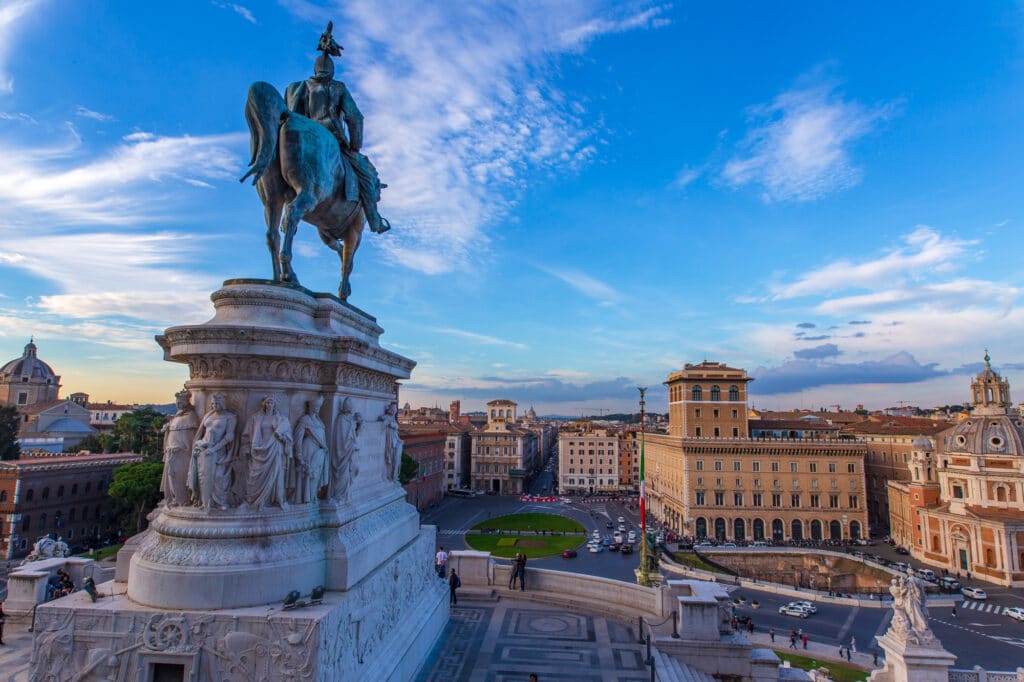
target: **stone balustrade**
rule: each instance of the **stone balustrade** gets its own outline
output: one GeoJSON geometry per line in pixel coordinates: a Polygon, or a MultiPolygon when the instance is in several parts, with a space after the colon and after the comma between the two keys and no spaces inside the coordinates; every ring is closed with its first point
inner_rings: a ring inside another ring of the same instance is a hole
{"type": "Polygon", "coordinates": [[[71,557],[67,558],[58,557],[31,562],[16,569],[9,574],[7,580],[7,594],[4,604],[5,614],[14,620],[30,618],[34,607],[46,601],[48,581],[62,568],[67,571],[76,587],[80,588],[85,578],[90,577],[98,584],[107,580],[110,569],[100,569],[92,559],[71,557]]]}

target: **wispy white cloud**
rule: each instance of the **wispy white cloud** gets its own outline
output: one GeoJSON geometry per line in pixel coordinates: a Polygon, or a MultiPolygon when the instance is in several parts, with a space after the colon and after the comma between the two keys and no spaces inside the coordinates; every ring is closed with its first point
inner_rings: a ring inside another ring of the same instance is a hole
{"type": "MultiPolygon", "coordinates": [[[[248,137],[242,133],[204,136],[162,137],[147,133],[133,133],[102,157],[83,161],[67,158],[76,150],[79,143],[77,131],[68,126],[69,140],[51,147],[27,149],[0,144],[0,201],[6,205],[47,213],[68,221],[107,224],[132,224],[152,218],[168,207],[154,189],[155,184],[173,180],[224,180],[234,178],[242,160],[232,149],[242,146],[248,137]]],[[[165,195],[172,189],[165,187],[165,195]]]]}
{"type": "Polygon", "coordinates": [[[723,167],[722,179],[731,186],[760,185],[765,201],[807,201],[858,184],[863,171],[851,160],[851,146],[896,111],[894,105],[871,107],[846,99],[836,91],[835,82],[799,88],[780,93],[771,103],[752,107],[750,111],[751,127],[736,156],[723,167]]]}
{"type": "Polygon", "coordinates": [[[0,112],[0,120],[12,121],[32,124],[34,125],[39,123],[34,117],[22,112],[0,112]]]}
{"type": "Polygon", "coordinates": [[[677,174],[672,183],[672,186],[678,189],[684,189],[702,176],[704,168],[683,167],[677,174]]]}
{"type": "Polygon", "coordinates": [[[114,120],[114,116],[92,110],[82,105],[78,105],[75,111],[75,115],[82,118],[86,118],[103,122],[114,120]]]}
{"type": "Polygon", "coordinates": [[[575,270],[563,268],[541,267],[544,271],[562,281],[587,297],[595,299],[604,304],[610,304],[623,300],[623,295],[609,285],[588,274],[575,270]]]}
{"type": "Polygon", "coordinates": [[[0,96],[13,92],[14,83],[13,78],[7,72],[6,66],[9,55],[16,43],[17,30],[15,24],[32,9],[41,4],[38,0],[0,0],[0,96]]]}
{"type": "Polygon", "coordinates": [[[247,21],[253,24],[258,23],[252,13],[247,7],[238,4],[213,0],[212,4],[219,8],[231,10],[247,21]]]}
{"type": "Polygon", "coordinates": [[[858,314],[883,309],[902,308],[913,305],[938,307],[947,313],[975,305],[993,305],[1004,309],[1012,306],[1020,295],[1020,289],[1010,285],[975,279],[962,278],[950,281],[888,289],[867,294],[841,297],[825,300],[814,309],[821,314],[840,316],[852,313],[858,314]]]}
{"type": "Polygon", "coordinates": [[[884,256],[858,263],[842,260],[837,261],[803,275],[794,282],[774,287],[774,299],[785,299],[829,292],[856,289],[885,289],[894,282],[936,271],[948,271],[974,242],[944,236],[929,226],[919,226],[902,238],[903,245],[892,248],[884,256]]]}
{"type": "Polygon", "coordinates": [[[431,328],[431,331],[438,333],[457,337],[474,341],[481,344],[503,346],[523,350],[529,349],[527,345],[522,343],[507,340],[487,335],[454,328],[438,327],[440,328],[431,328]]]}
{"type": "Polygon", "coordinates": [[[383,192],[381,211],[396,228],[376,242],[392,260],[424,273],[442,273],[461,266],[487,252],[489,244],[486,228],[507,212],[527,186],[550,171],[569,172],[591,161],[598,152],[594,133],[601,117],[587,110],[586,103],[560,90],[554,61],[559,55],[575,52],[599,34],[654,27],[664,20],[665,7],[646,4],[628,12],[595,0],[498,1],[483,7],[470,3],[433,4],[367,0],[337,3],[332,13],[295,0],[287,5],[293,12],[318,23],[331,15],[344,16],[346,50],[338,68],[366,116],[366,150],[389,187],[383,192]]]}

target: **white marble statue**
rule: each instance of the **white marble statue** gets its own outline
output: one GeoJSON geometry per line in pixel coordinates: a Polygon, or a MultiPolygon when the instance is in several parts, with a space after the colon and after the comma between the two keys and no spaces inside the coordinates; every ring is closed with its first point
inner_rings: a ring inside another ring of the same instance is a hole
{"type": "Polygon", "coordinates": [[[29,555],[25,558],[24,563],[28,563],[41,560],[53,558],[55,554],[57,543],[48,535],[41,537],[34,543],[33,548],[29,555]]]}
{"type": "Polygon", "coordinates": [[[359,449],[358,438],[362,423],[360,414],[352,411],[351,400],[347,396],[343,402],[337,420],[335,453],[331,460],[330,493],[331,498],[336,500],[343,499],[347,497],[351,480],[357,473],[354,463],[355,456],[359,449]]]}
{"type": "Polygon", "coordinates": [[[176,394],[177,412],[165,424],[162,430],[164,437],[164,467],[160,489],[163,493],[166,506],[179,506],[189,504],[188,477],[191,459],[192,447],[199,421],[190,401],[191,396],[188,390],[182,390],[176,394]]]}
{"type": "Polygon", "coordinates": [[[231,503],[230,496],[233,447],[237,422],[237,416],[226,409],[224,396],[218,392],[212,395],[210,411],[206,413],[197,431],[193,446],[188,475],[188,486],[192,502],[203,507],[208,511],[215,506],[221,509],[227,509],[231,503]]]}
{"type": "Polygon", "coordinates": [[[384,427],[384,445],[385,479],[398,481],[401,462],[403,443],[399,435],[399,428],[397,420],[397,403],[390,403],[385,409],[384,413],[380,418],[384,427]]]}
{"type": "Polygon", "coordinates": [[[893,597],[893,617],[888,633],[902,640],[925,644],[936,641],[927,623],[928,615],[925,603],[925,594],[921,581],[912,574],[912,569],[908,569],[907,574],[891,580],[890,591],[893,597]]]}
{"type": "Polygon", "coordinates": [[[58,536],[53,548],[53,557],[64,558],[70,556],[70,546],[63,540],[62,536],[58,536]]]}
{"type": "Polygon", "coordinates": [[[306,403],[306,411],[296,425],[294,433],[294,454],[291,481],[292,494],[291,501],[302,504],[314,501],[320,496],[322,490],[327,484],[327,451],[326,428],[319,415],[323,400],[322,396],[317,396],[306,403]]]}
{"type": "Polygon", "coordinates": [[[261,409],[252,415],[247,433],[251,439],[245,500],[247,504],[258,509],[270,506],[286,507],[285,490],[285,463],[291,458],[293,441],[292,429],[288,419],[277,411],[275,398],[267,395],[262,402],[261,409]]]}

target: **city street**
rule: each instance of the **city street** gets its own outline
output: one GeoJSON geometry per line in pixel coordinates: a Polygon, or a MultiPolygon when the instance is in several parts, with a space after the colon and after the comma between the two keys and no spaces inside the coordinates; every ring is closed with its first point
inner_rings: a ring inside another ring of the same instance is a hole
{"type": "MultiPolygon", "coordinates": [[[[971,582],[985,588],[989,595],[987,602],[959,601],[955,620],[949,608],[931,608],[930,625],[947,649],[958,656],[956,667],[963,668],[981,665],[991,670],[1012,670],[1024,665],[1024,625],[1000,613],[1005,606],[1024,606],[1022,591],[998,587],[978,581],[971,582]]],[[[805,619],[778,614],[778,608],[793,598],[759,590],[726,586],[733,596],[745,595],[748,604],[739,607],[738,613],[752,618],[758,631],[766,632],[770,626],[775,628],[777,641],[787,646],[790,629],[802,628],[812,641],[839,646],[856,638],[858,651],[870,652],[874,645],[874,636],[884,634],[891,617],[890,609],[870,609],[818,603],[819,612],[805,619]],[[754,610],[748,603],[756,598],[760,607],[754,610]]],[[[475,498],[446,498],[435,508],[423,514],[423,522],[439,526],[439,544],[448,549],[466,549],[462,535],[476,523],[500,515],[528,511],[560,514],[577,520],[590,532],[596,528],[603,535],[613,532],[605,526],[623,515],[628,529],[639,529],[639,515],[620,502],[598,502],[587,504],[577,499],[572,504],[556,503],[522,502],[517,497],[483,495],[475,498]]],[[[567,559],[558,556],[532,560],[528,566],[595,575],[630,582],[636,580],[633,572],[639,563],[639,552],[624,556],[617,552],[589,553],[584,546],[585,539],[581,538],[577,558],[567,559]]],[[[863,547],[864,552],[919,565],[881,543],[876,546],[863,547]]]]}

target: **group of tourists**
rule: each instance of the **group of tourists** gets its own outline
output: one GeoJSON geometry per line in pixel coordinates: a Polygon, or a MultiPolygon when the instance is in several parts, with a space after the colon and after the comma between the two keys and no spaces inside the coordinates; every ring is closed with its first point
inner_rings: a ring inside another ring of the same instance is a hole
{"type": "Polygon", "coordinates": [[[509,589],[514,589],[515,583],[518,577],[521,592],[525,590],[525,569],[527,561],[525,554],[517,552],[514,559],[509,581],[509,589]]]}
{"type": "Polygon", "coordinates": [[[461,585],[461,581],[455,569],[451,568],[446,577],[446,570],[447,562],[449,555],[441,546],[435,556],[435,569],[440,579],[447,579],[449,585],[450,605],[457,605],[457,590],[461,585]]]}
{"type": "Polygon", "coordinates": [[[56,575],[50,577],[47,586],[47,601],[60,598],[72,593],[75,589],[74,584],[69,574],[62,568],[56,572],[56,575]]]}

